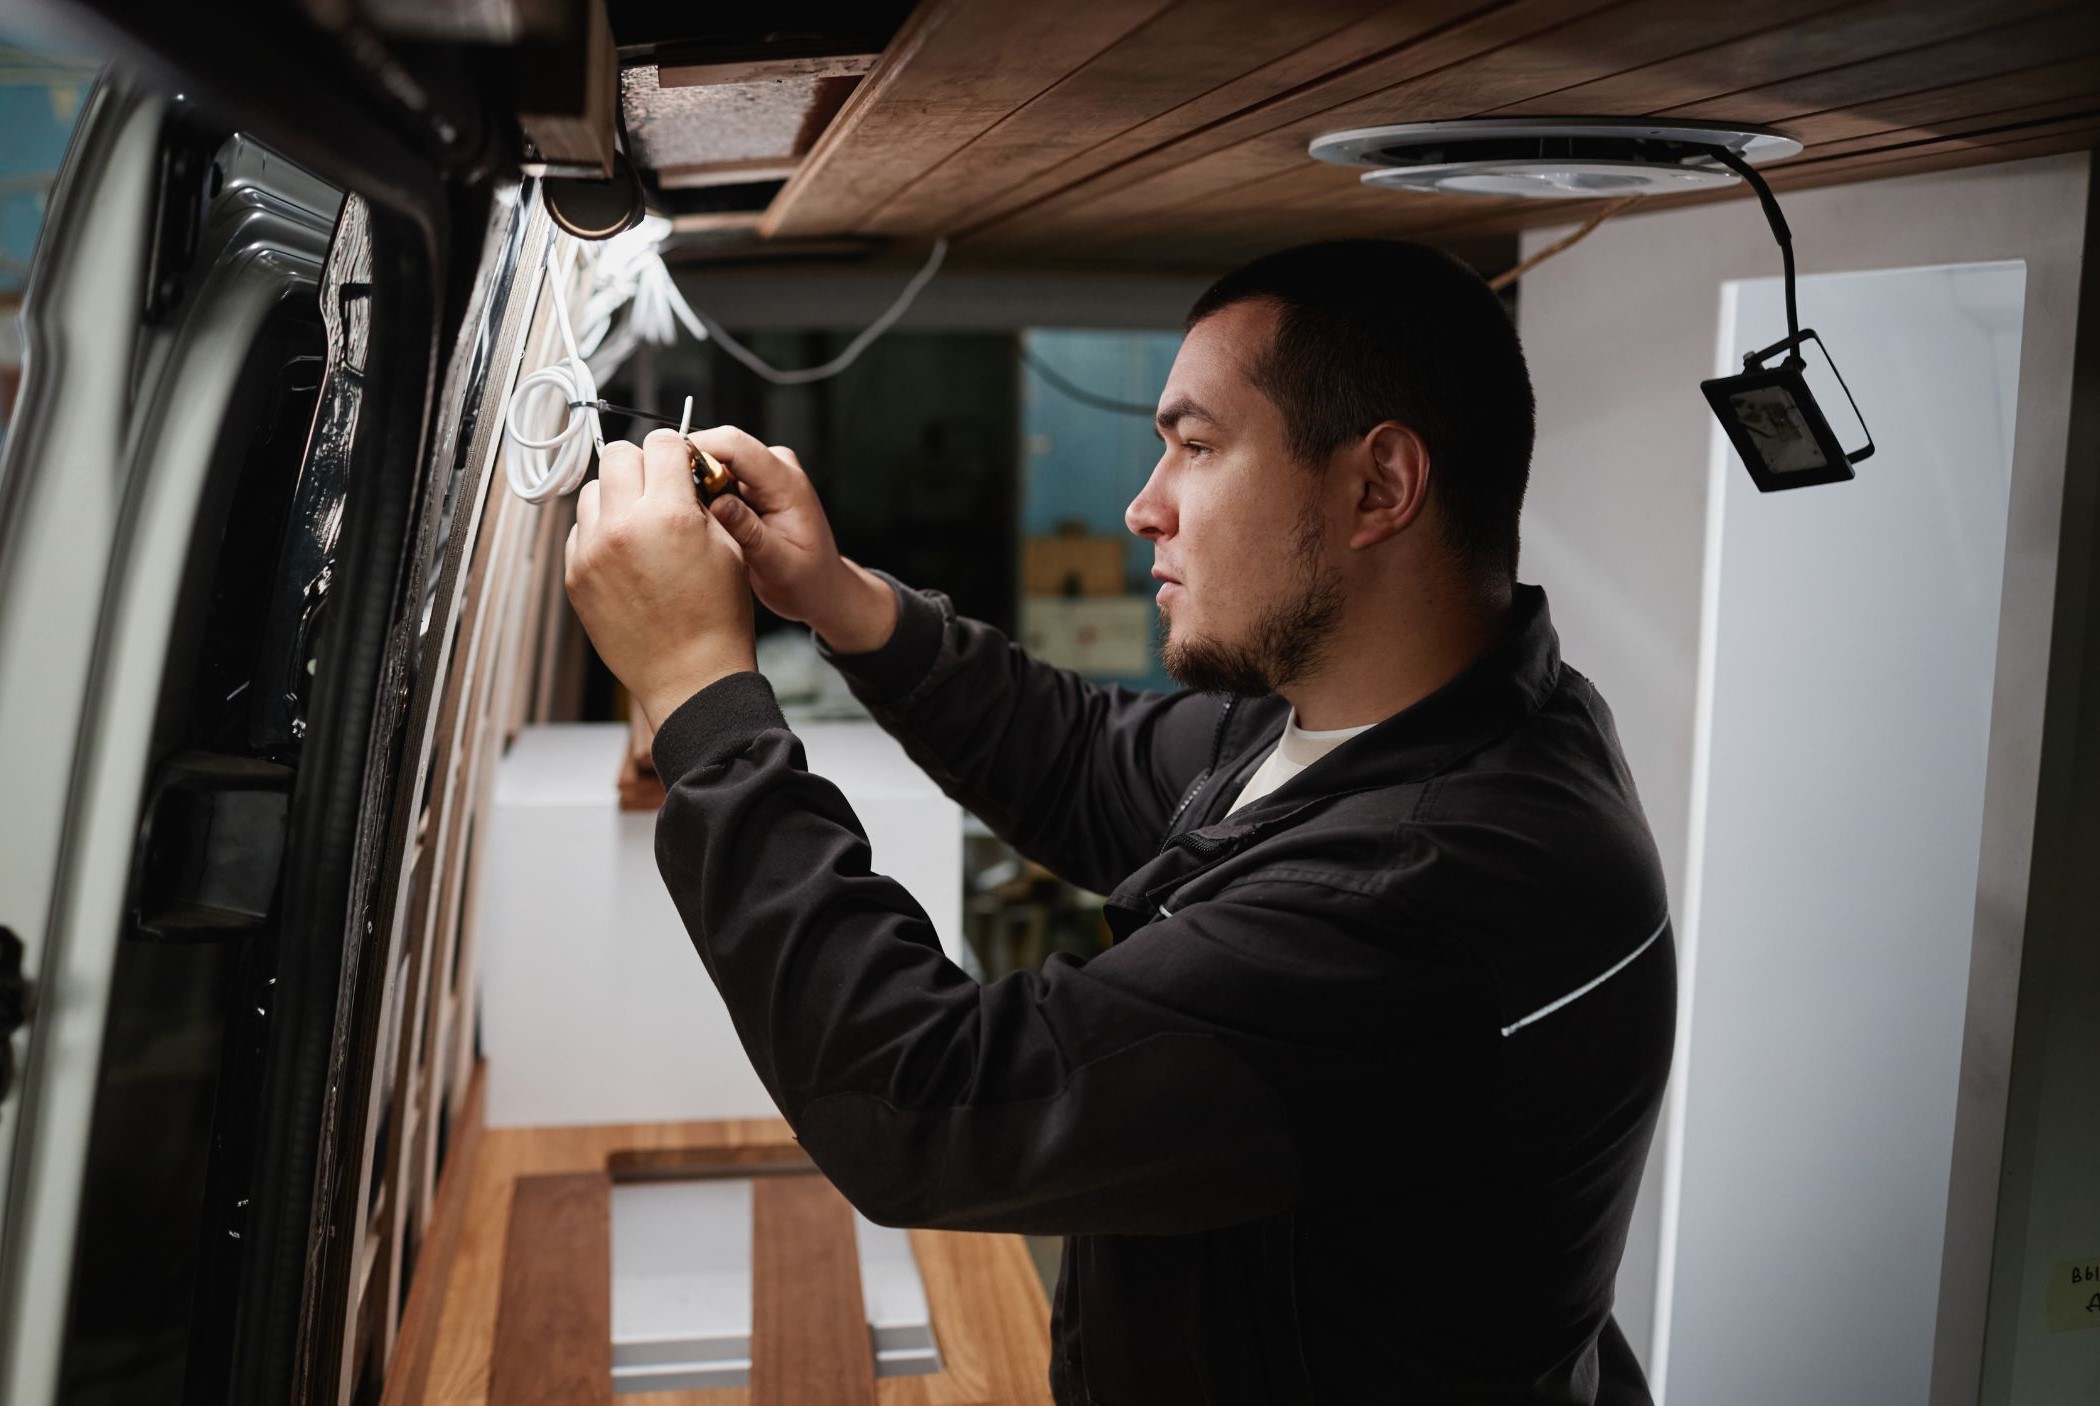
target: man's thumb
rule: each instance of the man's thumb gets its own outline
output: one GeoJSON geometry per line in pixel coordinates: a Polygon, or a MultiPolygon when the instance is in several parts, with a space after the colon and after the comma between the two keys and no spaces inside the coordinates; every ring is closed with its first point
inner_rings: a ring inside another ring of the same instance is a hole
{"type": "Polygon", "coordinates": [[[718,522],[740,546],[747,559],[761,548],[765,535],[763,519],[736,495],[732,493],[716,498],[710,506],[710,510],[718,522]]]}

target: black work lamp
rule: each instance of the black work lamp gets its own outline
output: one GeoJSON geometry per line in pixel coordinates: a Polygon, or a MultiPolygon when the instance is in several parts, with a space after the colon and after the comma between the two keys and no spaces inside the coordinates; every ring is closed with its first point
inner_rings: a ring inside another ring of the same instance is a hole
{"type": "Polygon", "coordinates": [[[1755,169],[1730,150],[1715,149],[1714,158],[1737,172],[1755,191],[1782,252],[1788,335],[1767,347],[1745,354],[1743,372],[1702,382],[1701,388],[1759,491],[1770,492],[1850,480],[1856,464],[1873,455],[1875,446],[1850,392],[1814,330],[1799,328],[1796,304],[1796,278],[1790,232],[1771,190],[1755,169]],[[1803,349],[1813,343],[1833,374],[1866,438],[1861,449],[1844,450],[1806,382],[1803,349]]]}

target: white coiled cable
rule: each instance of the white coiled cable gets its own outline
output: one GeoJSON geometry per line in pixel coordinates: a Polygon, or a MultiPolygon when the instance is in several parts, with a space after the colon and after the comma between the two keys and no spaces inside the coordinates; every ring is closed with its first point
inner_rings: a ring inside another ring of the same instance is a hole
{"type": "Polygon", "coordinates": [[[510,443],[505,458],[507,479],[514,493],[534,503],[576,491],[588,476],[593,454],[604,447],[603,429],[594,403],[598,401],[597,380],[579,345],[568,315],[566,283],[573,277],[573,254],[568,270],[557,270],[557,245],[550,244],[543,274],[564,355],[520,379],[509,399],[505,423],[510,443]],[[524,422],[528,414],[538,422],[529,430],[524,422]]]}
{"type": "Polygon", "coordinates": [[[937,238],[925,263],[888,308],[831,360],[819,366],[787,371],[768,365],[685,299],[661,258],[660,245],[670,232],[670,222],[651,214],[636,227],[595,247],[589,258],[591,281],[585,297],[581,335],[572,327],[567,298],[581,252],[578,242],[554,235],[542,270],[563,355],[521,378],[509,398],[505,421],[507,435],[506,474],[513,492],[533,503],[576,491],[588,477],[593,455],[604,450],[598,382],[613,375],[640,342],[671,345],[680,327],[697,340],[712,340],[761,378],[780,386],[809,384],[841,373],[900,318],[943,264],[948,241],[937,238]],[[566,267],[557,267],[561,249],[570,253],[566,267]]]}

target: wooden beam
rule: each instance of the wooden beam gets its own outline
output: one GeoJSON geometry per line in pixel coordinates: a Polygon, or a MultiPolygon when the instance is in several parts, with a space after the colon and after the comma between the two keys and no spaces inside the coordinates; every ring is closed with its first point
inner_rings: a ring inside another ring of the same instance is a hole
{"type": "Polygon", "coordinates": [[[489,1400],[509,1406],[586,1406],[612,1403],[611,1348],[610,1181],[602,1172],[520,1177],[513,1191],[489,1379],[489,1400]]]}
{"type": "Polygon", "coordinates": [[[867,74],[880,56],[875,53],[853,53],[824,56],[760,57],[725,61],[666,64],[659,67],[657,84],[662,88],[802,79],[857,77],[867,74]]]}
{"type": "Polygon", "coordinates": [[[873,1350],[861,1294],[853,1214],[845,1199],[820,1175],[758,1179],[752,1186],[753,1241],[751,1406],[802,1406],[819,1401],[831,1406],[876,1406],[873,1350]]]}
{"type": "Polygon", "coordinates": [[[728,211],[674,215],[671,220],[673,234],[712,233],[731,231],[759,231],[764,212],[755,211],[728,211]]]}
{"type": "Polygon", "coordinates": [[[543,165],[552,174],[606,178],[612,174],[618,82],[618,57],[602,0],[589,0],[579,8],[578,29],[563,42],[537,42],[519,47],[519,126],[526,142],[525,161],[543,165]]]}
{"type": "Polygon", "coordinates": [[[655,172],[657,183],[662,189],[698,189],[723,185],[791,178],[801,164],[801,157],[766,157],[741,160],[674,165],[657,168],[655,172]]]}
{"type": "Polygon", "coordinates": [[[607,1174],[617,1183],[796,1174],[814,1172],[814,1165],[798,1144],[773,1144],[624,1148],[613,1151],[607,1158],[607,1174]]]}

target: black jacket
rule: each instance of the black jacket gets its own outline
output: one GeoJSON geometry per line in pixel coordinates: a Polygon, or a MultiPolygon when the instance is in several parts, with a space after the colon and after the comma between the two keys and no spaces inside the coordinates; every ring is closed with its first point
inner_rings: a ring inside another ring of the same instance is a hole
{"type": "Polygon", "coordinates": [[[937,596],[901,590],[898,630],[879,652],[835,660],[879,719],[943,788],[1023,852],[1108,900],[1111,950],[981,985],[945,959],[921,910],[898,885],[871,872],[865,836],[835,787],[810,772],[762,677],[739,674],[702,691],[664,722],[654,756],[670,791],[656,831],[660,869],[760,1076],[813,1159],[863,1212],[882,1223],[1068,1235],[1053,1321],[1052,1387],[1060,1403],[1647,1402],[1647,1389],[1610,1316],[1613,1282],[1670,1061],[1675,968],[1662,874],[1607,709],[1591,684],[1561,662],[1542,592],[1524,586],[1507,638],[1441,691],[1353,739],[1237,816],[1224,812],[1285,725],[1284,701],[1128,693],[1041,665],[937,596]]]}

